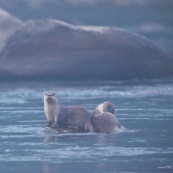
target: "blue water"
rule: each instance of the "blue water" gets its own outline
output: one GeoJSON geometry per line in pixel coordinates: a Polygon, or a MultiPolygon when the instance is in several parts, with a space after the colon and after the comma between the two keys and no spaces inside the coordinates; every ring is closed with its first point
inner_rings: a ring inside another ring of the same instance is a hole
{"type": "Polygon", "coordinates": [[[36,173],[40,172],[47,173],[59,172],[66,173],[99,173],[130,172],[173,172],[173,80],[165,80],[164,81],[122,82],[98,82],[94,83],[90,82],[80,83],[30,83],[0,83],[0,90],[0,173],[36,173]],[[46,124],[46,119],[43,110],[42,92],[46,90],[55,90],[59,94],[62,105],[82,105],[87,107],[90,111],[98,104],[104,101],[112,101],[116,106],[116,115],[119,121],[124,127],[116,134],[80,133],[72,134],[65,134],[47,133],[43,130],[42,126],[46,124]]]}

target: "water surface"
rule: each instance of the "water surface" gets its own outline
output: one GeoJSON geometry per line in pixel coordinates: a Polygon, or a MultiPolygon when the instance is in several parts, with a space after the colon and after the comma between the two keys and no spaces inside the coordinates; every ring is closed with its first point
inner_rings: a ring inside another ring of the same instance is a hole
{"type": "Polygon", "coordinates": [[[74,173],[79,172],[86,173],[91,172],[102,173],[125,172],[173,172],[173,139],[172,135],[173,109],[173,84],[172,80],[163,81],[124,82],[97,82],[97,84],[91,82],[79,83],[51,83],[47,84],[43,83],[12,83],[14,84],[1,83],[0,92],[1,97],[0,104],[0,172],[4,173],[9,172],[26,172],[41,172],[46,173],[55,172],[74,173]],[[42,128],[46,121],[43,110],[42,92],[45,90],[55,90],[59,94],[62,105],[82,105],[87,107],[90,111],[98,104],[104,101],[112,101],[116,106],[116,115],[119,121],[124,127],[118,134],[107,134],[87,133],[65,134],[45,133],[42,128]]]}

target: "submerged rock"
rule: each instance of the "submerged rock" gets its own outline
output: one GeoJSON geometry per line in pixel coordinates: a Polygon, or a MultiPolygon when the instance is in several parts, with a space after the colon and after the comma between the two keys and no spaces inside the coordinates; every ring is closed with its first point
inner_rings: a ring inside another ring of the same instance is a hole
{"type": "Polygon", "coordinates": [[[160,47],[144,37],[119,28],[103,27],[94,27],[73,25],[57,20],[47,20],[41,21],[31,21],[27,22],[18,30],[12,35],[3,51],[2,52],[0,58],[1,63],[0,68],[0,73],[1,79],[7,80],[10,79],[32,79],[41,80],[46,79],[55,80],[112,80],[147,79],[173,76],[173,58],[168,56],[160,47]]]}
{"type": "Polygon", "coordinates": [[[47,127],[43,127],[41,130],[40,128],[38,132],[41,132],[51,134],[56,134],[56,133],[60,134],[64,134],[77,133],[84,133],[84,132],[77,129],[69,128],[65,128],[59,127],[55,128],[47,127]]]}

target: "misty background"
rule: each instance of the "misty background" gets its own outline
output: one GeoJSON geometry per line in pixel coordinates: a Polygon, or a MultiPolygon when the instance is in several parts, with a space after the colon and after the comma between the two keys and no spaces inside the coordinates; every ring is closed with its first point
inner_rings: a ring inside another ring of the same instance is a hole
{"type": "Polygon", "coordinates": [[[102,0],[66,0],[62,1],[52,0],[14,0],[12,1],[0,0],[0,48],[1,52],[0,57],[1,61],[0,70],[0,75],[3,80],[8,78],[11,79],[18,78],[22,79],[43,77],[55,75],[57,79],[67,79],[80,80],[83,76],[83,79],[106,79],[111,80],[143,78],[152,78],[169,77],[173,75],[172,69],[173,59],[172,46],[173,48],[173,0],[110,0],[106,1],[102,0]],[[85,68],[76,70],[80,66],[86,67],[85,68]],[[121,29],[128,31],[125,35],[121,29]],[[60,69],[64,64],[65,70],[60,69]],[[75,75],[81,72],[81,76],[75,75]],[[92,64],[97,64],[93,68],[92,64]],[[140,34],[135,36],[133,33],[140,34]],[[25,71],[22,67],[26,66],[25,71]],[[92,78],[92,74],[96,76],[92,78]],[[112,62],[110,65],[108,61],[112,62]],[[116,74],[122,74],[122,76],[116,74]]]}
{"type": "Polygon", "coordinates": [[[133,31],[137,32],[147,37],[160,44],[168,49],[171,49],[173,45],[173,1],[171,0],[106,0],[108,1],[100,0],[66,0],[62,1],[52,0],[14,0],[12,1],[0,0],[0,7],[18,18],[24,22],[31,19],[57,19],[65,21],[74,24],[82,25],[101,26],[112,26],[121,27],[133,31]]]}

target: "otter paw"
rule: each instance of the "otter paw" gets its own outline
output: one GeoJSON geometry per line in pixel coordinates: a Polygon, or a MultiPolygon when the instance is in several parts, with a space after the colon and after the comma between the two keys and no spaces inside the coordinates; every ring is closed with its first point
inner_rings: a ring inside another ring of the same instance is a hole
{"type": "Polygon", "coordinates": [[[57,128],[58,126],[59,125],[55,123],[51,125],[51,128],[57,128]]]}

